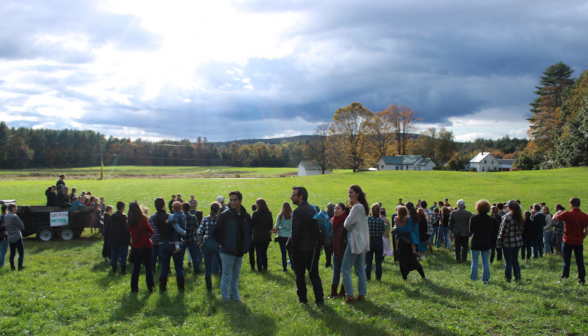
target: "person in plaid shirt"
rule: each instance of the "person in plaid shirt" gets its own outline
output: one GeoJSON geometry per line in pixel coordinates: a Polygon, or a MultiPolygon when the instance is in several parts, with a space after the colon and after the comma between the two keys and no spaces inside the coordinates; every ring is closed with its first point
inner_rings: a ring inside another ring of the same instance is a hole
{"type": "MultiPolygon", "coordinates": [[[[214,238],[212,235],[212,231],[216,223],[220,209],[220,204],[217,202],[213,202],[210,207],[210,215],[205,217],[197,231],[197,238],[200,246],[201,246],[204,257],[206,286],[208,291],[212,291],[212,283],[211,278],[213,267],[213,259],[216,254],[217,260],[221,263],[220,252],[220,245],[214,238]]],[[[222,262],[220,266],[222,269],[222,262]]]]}
{"type": "Polygon", "coordinates": [[[427,208],[427,202],[423,199],[420,204],[426,215],[427,219],[427,233],[430,237],[428,241],[426,242],[429,249],[430,255],[433,256],[433,250],[432,243],[436,240],[434,240],[438,230],[439,222],[436,218],[435,214],[433,210],[427,208]]]}
{"type": "Polygon", "coordinates": [[[376,268],[375,272],[376,274],[376,280],[380,281],[382,274],[382,263],[384,259],[383,252],[383,242],[382,238],[387,226],[380,216],[380,207],[379,203],[374,203],[371,208],[371,212],[368,218],[368,223],[370,238],[370,251],[366,252],[365,257],[366,267],[365,265],[366,280],[371,280],[371,274],[373,257],[375,254],[376,268]]]}
{"type": "Polygon", "coordinates": [[[160,235],[158,230],[155,224],[153,219],[157,216],[157,213],[154,213],[154,214],[150,216],[148,222],[152,229],[153,229],[154,233],[151,237],[153,244],[152,250],[153,256],[152,260],[153,264],[152,270],[154,274],[155,273],[156,265],[159,259],[159,241],[160,235]]]}
{"type": "Polygon", "coordinates": [[[191,257],[193,261],[193,266],[194,274],[200,274],[200,263],[202,259],[202,254],[196,238],[197,231],[199,227],[198,221],[195,215],[190,214],[190,209],[191,207],[189,203],[183,203],[182,207],[186,220],[186,235],[184,238],[184,244],[183,246],[185,254],[185,249],[188,248],[191,257]]]}
{"type": "Polygon", "coordinates": [[[502,222],[499,231],[497,242],[497,247],[502,248],[506,265],[505,272],[505,277],[509,283],[512,278],[512,272],[514,272],[515,281],[520,281],[521,277],[520,268],[518,260],[519,249],[523,244],[522,235],[524,228],[524,221],[519,204],[512,200],[510,200],[507,205],[509,212],[502,218],[502,222]]]}

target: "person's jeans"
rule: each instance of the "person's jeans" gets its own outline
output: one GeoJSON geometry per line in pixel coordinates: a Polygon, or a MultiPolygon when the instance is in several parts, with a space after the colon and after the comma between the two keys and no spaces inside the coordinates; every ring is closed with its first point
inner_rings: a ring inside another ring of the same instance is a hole
{"type": "Polygon", "coordinates": [[[223,301],[228,302],[232,299],[237,302],[241,300],[239,293],[238,280],[240,275],[243,257],[239,257],[226,253],[220,253],[223,266],[222,269],[221,288],[221,292],[223,301]]]}
{"type": "Polygon", "coordinates": [[[455,246],[456,260],[459,262],[466,262],[467,260],[468,249],[469,237],[461,237],[455,236],[455,246]]]}
{"type": "Polygon", "coordinates": [[[576,264],[578,269],[578,273],[579,281],[584,282],[586,273],[585,268],[583,257],[583,245],[572,245],[565,243],[563,245],[563,255],[564,263],[562,277],[565,278],[569,278],[572,250],[575,254],[576,264]]]}
{"type": "Polygon", "coordinates": [[[541,234],[536,238],[533,247],[533,257],[535,258],[542,257],[543,255],[543,235],[541,234]]]}
{"type": "Polygon", "coordinates": [[[478,277],[478,262],[480,254],[482,258],[482,267],[483,271],[482,276],[482,281],[486,282],[490,279],[489,256],[490,250],[483,250],[485,251],[477,250],[471,250],[472,259],[471,268],[471,279],[475,281],[478,277]]]}
{"type": "Polygon", "coordinates": [[[221,261],[220,254],[220,246],[214,238],[210,237],[206,239],[203,245],[203,250],[205,269],[205,277],[209,277],[212,275],[213,267],[213,260],[216,256],[221,261]]]}
{"type": "Polygon", "coordinates": [[[145,267],[146,281],[148,289],[151,291],[153,289],[154,285],[152,266],[153,266],[153,256],[151,248],[134,248],[133,251],[133,266],[134,264],[131,280],[131,290],[138,290],[138,285],[141,267],[142,263],[145,267]]]}
{"type": "Polygon", "coordinates": [[[290,250],[286,248],[286,244],[289,238],[287,237],[277,237],[277,240],[279,244],[281,252],[282,258],[282,264],[283,270],[287,270],[287,255],[285,254],[288,254],[289,259],[292,260],[292,254],[290,250]]]}
{"type": "Polygon", "coordinates": [[[159,244],[154,244],[151,250],[152,250],[152,272],[155,273],[156,267],[158,260],[160,261],[159,254],[159,244]]]}
{"type": "Polygon", "coordinates": [[[520,280],[521,276],[519,263],[518,259],[519,251],[520,247],[513,248],[503,248],[503,251],[505,263],[505,278],[511,282],[513,270],[514,274],[515,280],[520,280]]]}
{"type": "Polygon", "coordinates": [[[383,242],[382,238],[371,238],[370,241],[370,251],[365,253],[365,265],[366,263],[365,269],[366,279],[371,279],[371,275],[373,259],[375,253],[375,263],[376,263],[375,267],[376,279],[381,279],[382,273],[382,263],[384,259],[383,254],[383,242]]]}
{"type": "Polygon", "coordinates": [[[550,242],[553,232],[545,232],[544,235],[544,241],[545,253],[553,253],[553,249],[550,242]]]}
{"type": "Polygon", "coordinates": [[[495,254],[496,256],[497,261],[501,261],[502,259],[502,248],[497,248],[497,244],[496,240],[492,235],[491,240],[491,249],[490,262],[491,264],[494,260],[495,254]]]}
{"type": "Polygon", "coordinates": [[[366,296],[367,292],[367,286],[365,269],[364,267],[365,253],[357,254],[351,253],[351,247],[352,246],[348,245],[345,251],[342,263],[343,282],[347,296],[353,296],[353,287],[351,275],[351,267],[353,266],[358,277],[358,294],[366,296]]]}
{"type": "Polygon", "coordinates": [[[324,302],[324,296],[322,284],[318,269],[319,264],[320,248],[305,251],[299,250],[293,252],[295,263],[296,282],[297,288],[297,294],[300,302],[305,303],[307,302],[307,290],[305,276],[307,270],[313,287],[316,303],[321,304],[324,302]]]}
{"type": "Polygon", "coordinates": [[[18,270],[22,269],[24,260],[24,248],[23,239],[21,238],[16,242],[12,243],[11,241],[10,246],[10,256],[9,256],[11,268],[15,268],[14,263],[15,253],[17,249],[19,254],[18,263],[18,270]]]}
{"type": "Polygon", "coordinates": [[[126,267],[127,264],[128,246],[124,246],[120,247],[110,246],[111,252],[111,266],[116,266],[118,261],[118,264],[122,267],[126,267]]]}
{"type": "Polygon", "coordinates": [[[267,251],[269,246],[269,242],[255,242],[254,244],[257,257],[257,268],[260,273],[263,269],[267,271],[268,267],[267,251]]]}
{"type": "MultiPolygon", "coordinates": [[[[183,262],[184,256],[183,252],[174,253],[175,247],[173,243],[160,243],[159,247],[160,251],[160,259],[162,266],[160,277],[167,277],[170,271],[171,258],[173,258],[175,272],[177,277],[184,277],[183,262]]],[[[180,244],[180,248],[182,247],[180,244]]]]}
{"type": "Polygon", "coordinates": [[[213,274],[216,274],[220,272],[222,276],[222,261],[220,257],[220,251],[218,257],[215,253],[213,256],[212,271],[213,274]]]}
{"type": "Polygon", "coordinates": [[[444,248],[447,249],[449,248],[450,239],[449,238],[449,231],[448,227],[441,226],[440,225],[437,233],[436,246],[438,250],[440,246],[441,239],[443,236],[444,242],[444,248]]]}
{"type": "Polygon", "coordinates": [[[332,284],[335,285],[339,285],[341,276],[341,271],[342,261],[343,257],[337,257],[333,254],[333,271],[332,284]]]}
{"type": "Polygon", "coordinates": [[[525,255],[527,260],[529,260],[530,259],[532,255],[531,254],[532,247],[535,248],[536,246],[536,240],[532,239],[533,240],[524,240],[523,242],[523,246],[520,250],[521,256],[521,260],[525,260],[525,255]]]}
{"type": "Polygon", "coordinates": [[[435,238],[438,236],[439,230],[440,225],[434,225],[433,228],[433,232],[430,237],[429,240],[429,241],[432,247],[434,244],[435,246],[436,240],[435,238]]]}
{"type": "Polygon", "coordinates": [[[193,242],[186,243],[184,249],[184,254],[187,248],[189,252],[189,256],[191,256],[193,264],[193,268],[194,274],[199,274],[200,272],[200,265],[202,258],[202,252],[201,252],[199,247],[198,246],[197,241],[191,241],[193,242]]]}
{"type": "Polygon", "coordinates": [[[4,240],[0,241],[0,268],[5,266],[5,257],[8,249],[9,243],[5,238],[4,240]]]}

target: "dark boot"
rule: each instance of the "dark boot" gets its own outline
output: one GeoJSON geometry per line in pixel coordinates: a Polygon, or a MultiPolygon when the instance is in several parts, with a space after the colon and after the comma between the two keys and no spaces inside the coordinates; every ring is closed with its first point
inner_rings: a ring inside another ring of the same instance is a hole
{"type": "Polygon", "coordinates": [[[342,298],[346,296],[344,286],[342,282],[340,289],[340,291],[337,297],[338,298],[342,298]]]}
{"type": "Polygon", "coordinates": [[[159,284],[160,292],[164,292],[166,291],[167,281],[168,277],[166,276],[160,276],[159,279],[159,284]]]}
{"type": "Polygon", "coordinates": [[[113,274],[116,274],[117,272],[117,265],[113,265],[115,266],[112,266],[113,274]]]}
{"type": "Polygon", "coordinates": [[[206,276],[205,279],[207,291],[211,292],[212,290],[212,283],[211,278],[210,276],[206,276]]]}
{"type": "Polygon", "coordinates": [[[126,275],[126,266],[121,266],[121,275],[126,275]]]}
{"type": "Polygon", "coordinates": [[[184,284],[185,284],[184,282],[185,278],[183,276],[181,277],[178,276],[177,278],[176,276],[178,289],[180,292],[184,292],[185,287],[184,284]]]}
{"type": "Polygon", "coordinates": [[[338,297],[337,296],[337,289],[338,285],[334,284],[331,284],[331,292],[329,296],[327,298],[329,299],[338,297]]]}

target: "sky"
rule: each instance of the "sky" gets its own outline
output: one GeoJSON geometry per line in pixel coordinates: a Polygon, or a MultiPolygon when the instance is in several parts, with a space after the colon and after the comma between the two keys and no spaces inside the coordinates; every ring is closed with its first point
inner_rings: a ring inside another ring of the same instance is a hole
{"type": "Polygon", "coordinates": [[[0,119],[12,127],[91,129],[109,136],[139,138],[149,140],[206,138],[210,141],[227,141],[246,138],[269,138],[312,133],[318,124],[331,122],[336,109],[358,101],[373,112],[381,111],[391,104],[407,105],[420,112],[419,128],[444,127],[454,132],[456,140],[465,141],[477,138],[526,137],[530,104],[540,75],[550,65],[561,61],[571,66],[576,77],[588,67],[588,1],[476,1],[454,0],[391,1],[303,0],[241,1],[151,0],[81,1],[76,0],[28,1],[0,0],[0,119]]]}

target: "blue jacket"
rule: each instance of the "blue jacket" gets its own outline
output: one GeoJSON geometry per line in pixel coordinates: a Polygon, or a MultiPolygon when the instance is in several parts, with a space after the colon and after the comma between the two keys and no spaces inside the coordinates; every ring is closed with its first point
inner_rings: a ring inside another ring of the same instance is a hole
{"type": "Polygon", "coordinates": [[[230,207],[219,215],[217,222],[212,232],[212,236],[222,247],[221,252],[240,257],[249,251],[251,244],[251,216],[246,212],[245,208],[241,205],[240,215],[230,207]]]}
{"type": "Polygon", "coordinates": [[[407,242],[417,245],[419,244],[419,225],[412,220],[412,218],[408,218],[407,223],[402,227],[396,227],[395,231],[400,240],[401,239],[407,242]]]}

